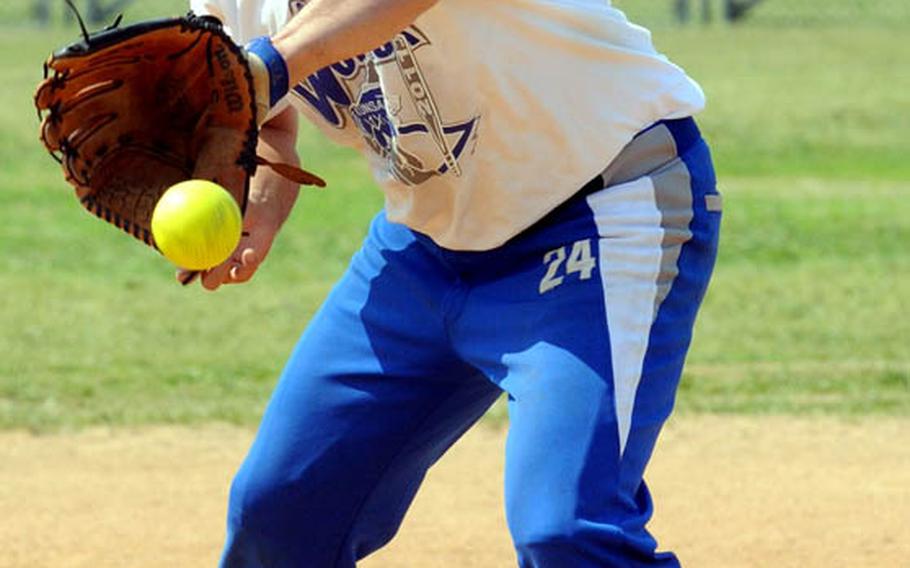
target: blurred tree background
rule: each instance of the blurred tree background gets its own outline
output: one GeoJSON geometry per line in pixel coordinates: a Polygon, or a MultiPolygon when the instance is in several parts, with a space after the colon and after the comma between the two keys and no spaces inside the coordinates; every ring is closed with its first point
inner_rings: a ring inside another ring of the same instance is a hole
{"type": "MultiPolygon", "coordinates": [[[[124,11],[126,7],[133,3],[133,0],[85,0],[80,8],[86,23],[96,26],[105,24],[124,11]]],[[[59,0],[31,0],[31,15],[35,22],[41,25],[49,25],[55,17],[59,16],[62,21],[68,22],[73,20],[73,15],[66,3],[59,0]]]]}
{"type": "MultiPolygon", "coordinates": [[[[910,25],[910,1],[904,0],[613,0],[614,4],[622,8],[634,19],[646,25],[699,24],[725,22],[776,25],[803,25],[873,23],[879,25],[910,25]]],[[[131,20],[166,13],[180,14],[187,9],[188,0],[161,0],[151,3],[138,3],[133,0],[73,0],[88,24],[95,26],[104,25],[124,11],[131,20]]],[[[7,24],[33,22],[43,25],[75,21],[63,0],[4,0],[0,6],[0,21],[7,24]]]]}
{"type": "Polygon", "coordinates": [[[649,26],[687,24],[691,25],[725,23],[786,27],[803,26],[845,26],[861,24],[896,26],[910,26],[910,3],[906,0],[613,0],[613,4],[626,11],[632,19],[649,26]]]}

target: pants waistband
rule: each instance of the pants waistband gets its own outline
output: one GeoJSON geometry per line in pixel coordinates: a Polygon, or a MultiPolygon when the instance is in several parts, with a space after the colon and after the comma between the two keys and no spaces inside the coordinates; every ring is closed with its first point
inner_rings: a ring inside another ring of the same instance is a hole
{"type": "Polygon", "coordinates": [[[640,131],[613,160],[608,167],[584,185],[578,193],[586,195],[612,185],[625,182],[639,177],[682,154],[686,153],[701,140],[701,132],[692,116],[680,119],[661,120],[640,131]]]}
{"type": "Polygon", "coordinates": [[[503,245],[489,251],[452,251],[436,245],[431,238],[416,231],[411,231],[418,240],[444,261],[454,267],[463,267],[480,260],[488,262],[499,254],[513,254],[505,250],[517,242],[526,242],[529,234],[534,234],[542,227],[561,223],[563,217],[574,218],[573,212],[588,195],[609,186],[633,180],[652,172],[693,148],[702,138],[694,119],[688,118],[659,121],[641,131],[628,143],[607,168],[586,184],[571,197],[503,245]]]}

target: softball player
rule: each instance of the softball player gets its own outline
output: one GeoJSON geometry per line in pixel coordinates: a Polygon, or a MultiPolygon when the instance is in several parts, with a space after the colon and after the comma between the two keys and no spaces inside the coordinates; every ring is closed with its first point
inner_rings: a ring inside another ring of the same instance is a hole
{"type": "MultiPolygon", "coordinates": [[[[386,200],[359,252],[301,338],[280,379],[251,450],[232,485],[223,567],[349,567],[392,539],[428,468],[505,392],[510,420],[505,477],[507,516],[520,567],[678,566],[675,555],[655,552],[657,544],[645,528],[653,506],[642,476],[662,425],[670,413],[696,315],[715,261],[721,207],[709,151],[691,116],[703,108],[704,96],[697,84],[653,48],[649,34],[604,0],[193,0],[195,11],[216,15],[262,64],[270,114],[261,131],[261,155],[295,161],[294,140],[298,113],[315,123],[331,138],[360,150],[369,160],[386,200]]],[[[296,188],[266,170],[254,177],[245,237],[233,259],[203,276],[207,289],[251,278],[292,206],[296,188]]]]}

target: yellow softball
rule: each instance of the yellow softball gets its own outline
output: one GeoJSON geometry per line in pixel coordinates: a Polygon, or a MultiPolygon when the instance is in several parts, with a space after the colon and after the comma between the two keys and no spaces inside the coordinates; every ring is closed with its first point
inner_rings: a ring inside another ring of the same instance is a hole
{"type": "Polygon", "coordinates": [[[236,201],[224,188],[208,180],[193,179],[175,184],[164,193],[156,205],[151,218],[151,229],[156,245],[166,258],[179,267],[190,270],[204,270],[219,265],[229,257],[238,245],[242,229],[242,214],[236,201]]]}

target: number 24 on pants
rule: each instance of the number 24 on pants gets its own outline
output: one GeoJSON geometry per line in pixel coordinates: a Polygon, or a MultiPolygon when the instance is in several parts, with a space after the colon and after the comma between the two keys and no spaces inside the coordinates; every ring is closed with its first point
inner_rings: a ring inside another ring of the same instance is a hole
{"type": "Polygon", "coordinates": [[[591,252],[591,239],[583,239],[573,243],[569,252],[567,246],[557,248],[546,253],[543,258],[543,264],[548,268],[539,285],[539,293],[543,294],[561,285],[567,276],[577,273],[580,280],[586,280],[591,278],[593,270],[596,266],[596,261],[591,252]]]}

